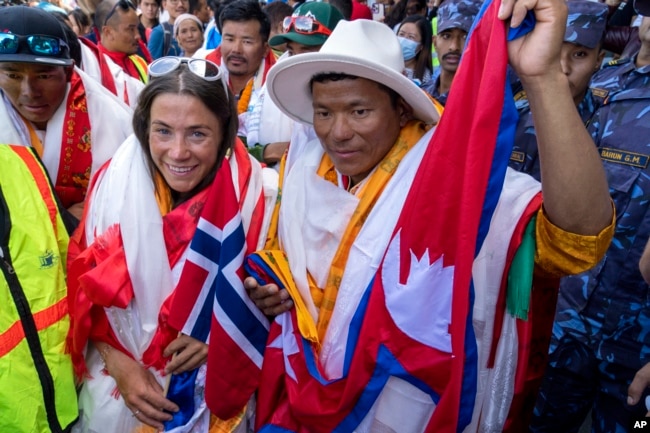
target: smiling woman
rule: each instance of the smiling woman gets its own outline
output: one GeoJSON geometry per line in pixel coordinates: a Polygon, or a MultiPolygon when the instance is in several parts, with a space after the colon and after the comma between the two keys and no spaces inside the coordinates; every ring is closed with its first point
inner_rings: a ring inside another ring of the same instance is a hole
{"type": "MultiPolygon", "coordinates": [[[[240,173],[252,173],[249,186],[259,184],[249,160],[225,159],[235,145],[238,124],[234,100],[223,81],[221,72],[215,64],[204,60],[164,57],[150,64],[150,81],[141,94],[133,119],[134,135],[124,142],[109,164],[99,173],[87,206],[87,211],[74,245],[81,253],[70,261],[70,286],[72,354],[77,374],[84,373],[80,399],[81,416],[77,432],[131,432],[143,425],[167,431],[206,431],[213,422],[203,400],[207,346],[212,307],[208,303],[215,297],[205,292],[201,279],[191,277],[196,267],[191,261],[190,245],[206,233],[196,228],[201,224],[219,224],[224,207],[237,214],[245,198],[235,192],[231,165],[240,173]],[[197,316],[189,312],[196,309],[206,312],[197,316]],[[116,388],[121,398],[110,396],[116,388]]],[[[243,226],[250,232],[260,231],[252,221],[254,211],[242,211],[243,226]]],[[[219,251],[212,251],[208,261],[219,263],[219,251]]]]}
{"type": "Polygon", "coordinates": [[[174,36],[182,50],[182,55],[185,57],[192,57],[202,46],[204,40],[202,23],[194,14],[182,14],[175,21],[173,30],[174,36]]]}

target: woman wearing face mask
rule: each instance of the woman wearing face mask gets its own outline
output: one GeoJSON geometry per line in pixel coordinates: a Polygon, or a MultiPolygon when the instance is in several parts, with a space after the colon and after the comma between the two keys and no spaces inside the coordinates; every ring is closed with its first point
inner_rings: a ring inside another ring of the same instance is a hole
{"type": "Polygon", "coordinates": [[[431,79],[432,73],[431,45],[432,43],[432,32],[430,22],[425,18],[418,15],[414,15],[406,18],[402,21],[398,29],[397,34],[400,42],[405,63],[405,70],[407,76],[419,85],[425,83],[431,79]]]}

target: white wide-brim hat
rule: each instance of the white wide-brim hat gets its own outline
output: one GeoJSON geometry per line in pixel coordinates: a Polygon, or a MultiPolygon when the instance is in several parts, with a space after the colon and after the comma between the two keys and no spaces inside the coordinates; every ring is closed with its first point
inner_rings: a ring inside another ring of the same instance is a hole
{"type": "Polygon", "coordinates": [[[400,43],[394,32],[387,25],[374,21],[361,19],[353,21],[340,21],[330,36],[318,52],[296,55],[275,64],[269,71],[266,82],[267,90],[272,100],[283,113],[295,120],[309,124],[313,124],[313,110],[310,83],[313,76],[322,73],[341,73],[368,79],[382,84],[398,93],[412,108],[416,119],[432,124],[437,123],[439,117],[433,102],[425,92],[403,74],[404,64],[400,43]]]}

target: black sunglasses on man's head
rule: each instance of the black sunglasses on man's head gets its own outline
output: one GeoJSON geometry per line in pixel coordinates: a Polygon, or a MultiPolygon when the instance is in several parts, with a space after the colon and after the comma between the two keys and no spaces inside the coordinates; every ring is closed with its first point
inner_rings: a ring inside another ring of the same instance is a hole
{"type": "Polygon", "coordinates": [[[103,25],[105,26],[110,19],[115,13],[118,6],[125,11],[127,11],[130,7],[130,9],[137,10],[134,4],[129,0],[118,0],[113,6],[108,14],[105,19],[103,25]]]}

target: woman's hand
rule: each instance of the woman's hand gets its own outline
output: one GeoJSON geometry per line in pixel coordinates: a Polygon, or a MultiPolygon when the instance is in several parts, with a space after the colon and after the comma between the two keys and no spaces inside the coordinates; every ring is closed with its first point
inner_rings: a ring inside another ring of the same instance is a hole
{"type": "Polygon", "coordinates": [[[290,298],[288,291],[285,288],[280,290],[276,284],[270,284],[262,286],[252,277],[249,277],[244,280],[244,286],[248,293],[250,298],[254,301],[255,305],[267,316],[276,316],[289,310],[293,307],[293,302],[290,298]]]}
{"type": "Polygon", "coordinates": [[[166,357],[174,355],[172,359],[165,368],[166,374],[177,374],[192,370],[199,367],[207,361],[208,345],[192,337],[182,334],[170,343],[164,350],[163,355],[166,357]]]}
{"type": "Polygon", "coordinates": [[[108,372],[114,380],[126,406],[132,411],[133,415],[141,422],[160,430],[164,428],[163,422],[171,420],[172,416],[167,412],[177,412],[179,409],[177,405],[165,398],[163,389],[151,372],[146,369],[138,362],[116,349],[105,343],[95,343],[103,358],[108,372]]]}

